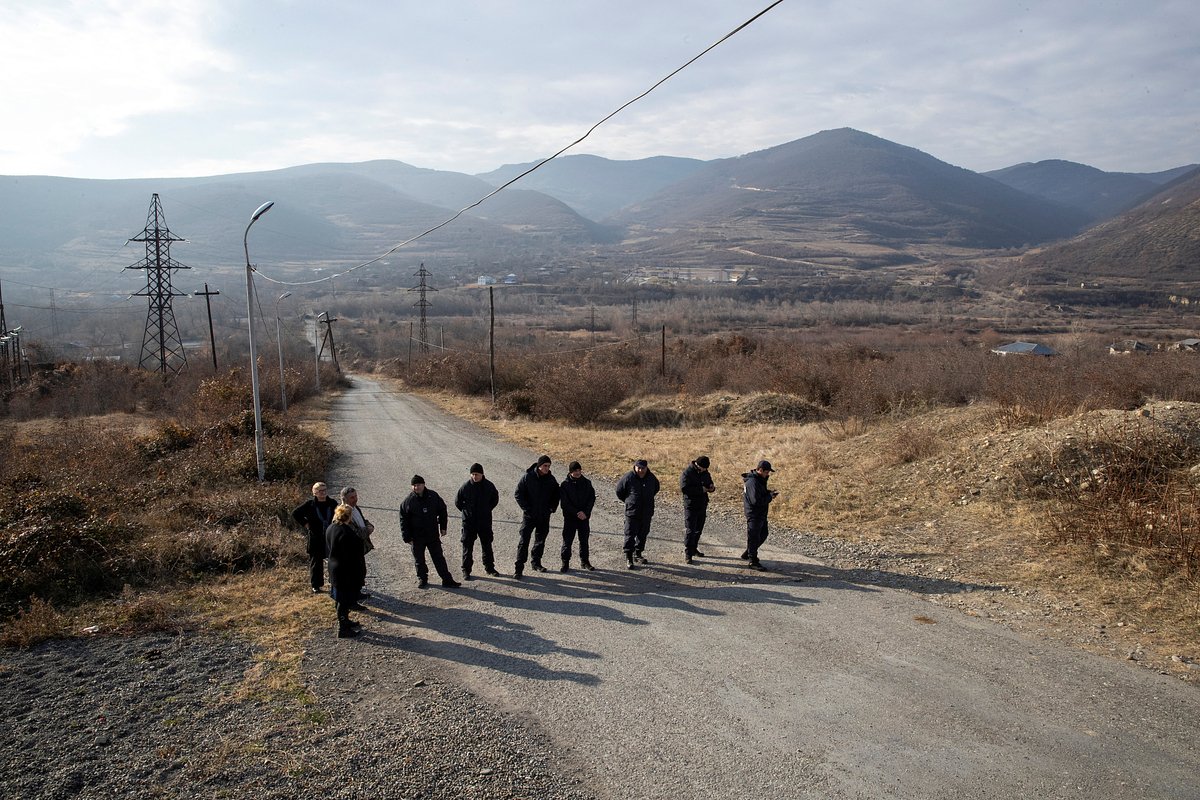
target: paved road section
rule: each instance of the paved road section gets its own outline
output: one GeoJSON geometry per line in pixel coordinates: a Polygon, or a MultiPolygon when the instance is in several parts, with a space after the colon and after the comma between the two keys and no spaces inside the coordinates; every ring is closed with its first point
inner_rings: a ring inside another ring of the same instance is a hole
{"type": "MultiPolygon", "coordinates": [[[[332,480],[355,485],[377,528],[368,584],[376,596],[363,638],[321,647],[328,657],[347,660],[347,669],[387,672],[389,658],[423,658],[430,673],[461,684],[490,706],[510,713],[550,735],[556,749],[542,755],[585,790],[605,798],[1130,798],[1200,798],[1200,695],[1193,686],[1131,666],[1020,636],[993,623],[940,608],[904,591],[851,582],[768,541],[762,555],[771,573],[749,573],[738,558],[745,532],[712,519],[701,546],[709,556],[693,567],[682,564],[682,527],[675,469],[659,471],[664,490],[647,553],[652,565],[628,572],[620,549],[621,509],[610,484],[595,480],[599,499],[591,544],[596,573],[528,573],[520,582],[511,577],[517,525],[497,523],[496,552],[502,578],[477,578],[456,590],[419,588],[394,512],[417,472],[451,504],[471,462],[480,461],[502,494],[497,519],[518,520],[512,489],[537,454],[495,440],[485,431],[445,414],[423,400],[357,377],[334,407],[333,433],[343,458],[332,480]]],[[[457,521],[444,541],[452,571],[460,577],[457,521]]],[[[545,565],[557,566],[558,531],[552,529],[545,565]]],[[[387,697],[370,700],[375,714],[388,714],[387,697]]]]}

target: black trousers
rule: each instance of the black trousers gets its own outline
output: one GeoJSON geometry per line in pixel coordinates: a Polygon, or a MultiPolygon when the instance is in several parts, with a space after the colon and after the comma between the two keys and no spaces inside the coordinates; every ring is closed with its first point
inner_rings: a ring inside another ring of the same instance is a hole
{"type": "Polygon", "coordinates": [[[565,517],[562,534],[563,542],[560,554],[563,562],[568,563],[571,556],[573,542],[578,534],[579,546],[579,556],[581,564],[589,561],[589,551],[590,519],[581,520],[577,518],[565,517]]]}
{"type": "Polygon", "coordinates": [[[625,529],[623,550],[628,555],[635,553],[639,554],[643,552],[650,531],[652,515],[641,515],[637,516],[625,516],[625,529]]]}
{"type": "Polygon", "coordinates": [[[349,621],[349,613],[352,607],[359,602],[361,586],[339,586],[333,588],[331,592],[333,598],[335,602],[338,621],[343,624],[349,621]]]}
{"type": "Polygon", "coordinates": [[[324,562],[326,555],[324,534],[315,536],[310,530],[308,537],[308,545],[307,550],[309,558],[310,583],[313,589],[321,589],[324,584],[324,562]]]}
{"type": "Polygon", "coordinates": [[[706,520],[707,504],[702,505],[690,505],[685,508],[685,555],[694,555],[698,549],[698,545],[706,520]]]}
{"type": "Polygon", "coordinates": [[[474,545],[477,538],[480,544],[481,558],[485,570],[494,570],[494,555],[492,546],[494,533],[490,527],[477,529],[464,526],[460,540],[462,545],[462,568],[464,575],[471,574],[474,562],[473,557],[474,545]]]}
{"type": "Polygon", "coordinates": [[[524,514],[519,532],[519,539],[515,562],[517,566],[523,566],[531,555],[533,563],[540,563],[544,552],[545,544],[549,532],[550,522],[550,516],[534,517],[528,514],[524,514]],[[532,550],[529,549],[532,535],[532,550]]]}
{"type": "Polygon", "coordinates": [[[758,559],[758,549],[766,540],[769,534],[768,524],[766,516],[760,517],[747,517],[747,545],[746,549],[749,554],[749,560],[755,563],[758,559]]]}
{"type": "Polygon", "coordinates": [[[427,551],[437,573],[443,581],[452,580],[453,577],[449,571],[444,555],[439,535],[415,537],[411,545],[417,574],[420,579],[427,579],[429,572],[425,556],[427,551]]]}

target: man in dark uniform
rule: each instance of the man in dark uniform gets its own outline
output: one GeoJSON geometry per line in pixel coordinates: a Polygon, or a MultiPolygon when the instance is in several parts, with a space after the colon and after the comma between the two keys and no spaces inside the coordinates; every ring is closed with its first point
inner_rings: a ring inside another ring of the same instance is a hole
{"type": "Polygon", "coordinates": [[[535,464],[530,466],[520,480],[514,492],[515,499],[522,511],[522,522],[519,532],[519,540],[513,576],[519,580],[522,576],[525,562],[530,555],[533,569],[542,572],[547,571],[541,561],[549,529],[551,516],[559,506],[559,484],[551,472],[551,458],[547,455],[541,455],[535,464]],[[533,537],[532,553],[530,551],[530,539],[532,533],[533,537]]]}
{"type": "Polygon", "coordinates": [[[458,489],[454,505],[462,513],[462,568],[465,580],[469,580],[472,576],[474,542],[479,538],[482,560],[486,574],[493,576],[499,576],[494,564],[492,514],[499,501],[498,491],[494,484],[485,477],[482,465],[476,462],[469,467],[470,478],[458,489]]]}
{"type": "Polygon", "coordinates": [[[744,486],[743,506],[747,522],[747,548],[741,557],[748,561],[748,568],[762,571],[766,569],[758,560],[758,550],[768,537],[768,515],[769,505],[778,495],[777,491],[769,489],[767,485],[770,474],[774,471],[769,461],[761,460],[755,469],[742,475],[744,486]]]}
{"type": "Polygon", "coordinates": [[[625,503],[625,526],[624,549],[627,560],[627,568],[633,569],[635,563],[648,564],[643,554],[655,508],[655,496],[660,488],[659,479],[648,469],[648,461],[639,458],[634,464],[633,469],[622,477],[616,487],[616,496],[625,503]]]}
{"type": "Polygon", "coordinates": [[[328,497],[327,486],[324,482],[317,482],[312,487],[312,497],[293,511],[292,516],[294,520],[304,526],[307,532],[307,550],[309,561],[311,591],[315,594],[321,592],[324,584],[324,561],[327,555],[326,530],[332,522],[334,512],[338,505],[337,501],[328,497]]]}
{"type": "Polygon", "coordinates": [[[698,545],[705,523],[710,494],[716,490],[709,471],[710,461],[707,456],[700,456],[689,464],[682,474],[680,480],[680,487],[683,497],[685,525],[685,562],[692,565],[694,557],[705,557],[698,549],[698,545]]]}
{"type": "Polygon", "coordinates": [[[411,482],[412,490],[401,504],[399,514],[402,538],[405,543],[411,544],[418,577],[418,587],[423,588],[428,587],[428,568],[425,558],[426,549],[444,587],[457,587],[462,585],[454,579],[447,567],[440,540],[447,533],[448,515],[446,504],[436,492],[426,488],[424,479],[419,475],[414,475],[411,482]]]}
{"type": "Polygon", "coordinates": [[[589,479],[583,475],[581,464],[577,460],[570,463],[568,477],[560,484],[560,494],[563,517],[563,542],[561,552],[562,572],[570,571],[570,560],[573,541],[578,533],[580,566],[584,570],[595,570],[589,560],[590,519],[596,500],[595,490],[589,479]]]}

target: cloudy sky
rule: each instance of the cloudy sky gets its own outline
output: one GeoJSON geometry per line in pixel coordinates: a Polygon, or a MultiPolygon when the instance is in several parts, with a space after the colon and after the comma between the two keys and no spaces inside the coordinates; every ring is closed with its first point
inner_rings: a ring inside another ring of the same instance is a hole
{"type": "MultiPolygon", "coordinates": [[[[0,174],[42,174],[97,178],[194,176],[267,169],[314,162],[397,159],[414,165],[472,173],[547,156],[769,4],[768,0],[282,0],[0,0],[0,49],[5,67],[0,89],[0,174]]],[[[715,159],[766,148],[831,128],[852,127],[922,150],[951,163],[980,171],[1049,158],[1063,158],[1114,171],[1155,171],[1200,161],[1200,17],[1193,0],[1062,0],[1053,3],[925,0],[787,0],[599,130],[573,151],[627,160],[661,154],[715,159]]]]}

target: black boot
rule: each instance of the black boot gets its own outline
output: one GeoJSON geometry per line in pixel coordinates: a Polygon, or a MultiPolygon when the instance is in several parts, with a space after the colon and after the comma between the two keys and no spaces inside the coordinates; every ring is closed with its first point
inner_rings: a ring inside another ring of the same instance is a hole
{"type": "Polygon", "coordinates": [[[561,572],[566,573],[571,571],[570,569],[569,560],[562,560],[561,572]]]}
{"type": "Polygon", "coordinates": [[[587,560],[582,560],[580,565],[582,569],[590,571],[594,571],[595,567],[587,560]]]}
{"type": "Polygon", "coordinates": [[[339,638],[352,638],[358,635],[357,629],[356,631],[351,622],[347,619],[338,619],[337,636],[339,638]]]}
{"type": "Polygon", "coordinates": [[[634,557],[632,553],[626,553],[627,563],[627,569],[633,570],[635,567],[634,557]]]}
{"type": "Polygon", "coordinates": [[[531,564],[532,568],[536,571],[541,572],[546,572],[547,570],[542,564],[539,560],[534,560],[531,564]]]}
{"type": "Polygon", "coordinates": [[[518,580],[522,578],[523,574],[523,564],[517,562],[514,566],[514,578],[518,580]]]}

